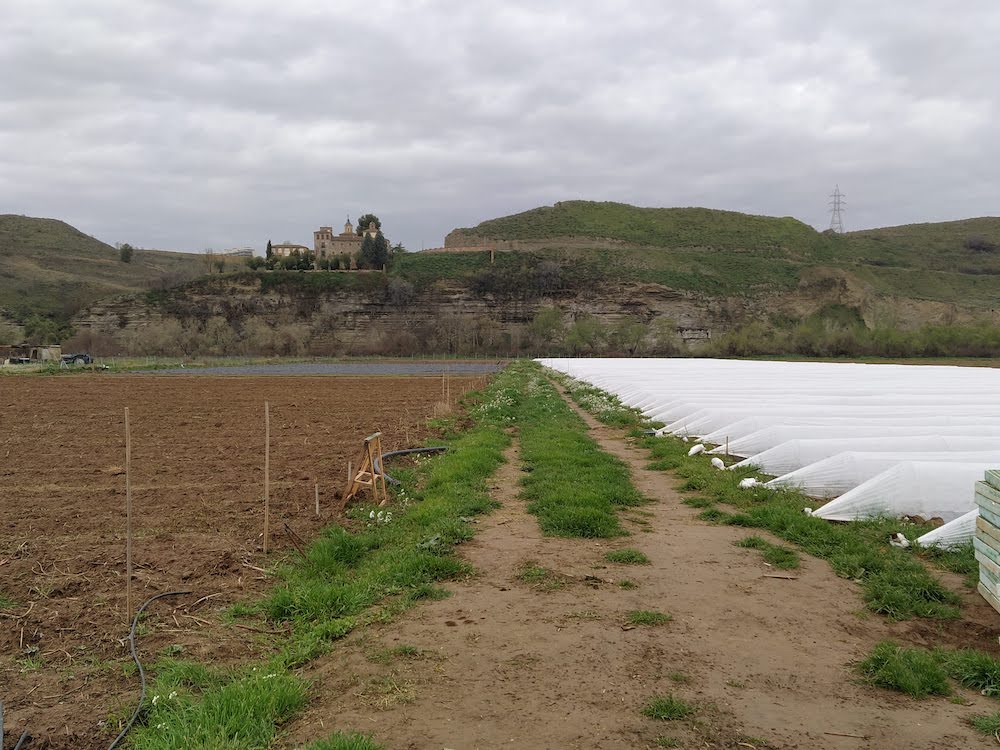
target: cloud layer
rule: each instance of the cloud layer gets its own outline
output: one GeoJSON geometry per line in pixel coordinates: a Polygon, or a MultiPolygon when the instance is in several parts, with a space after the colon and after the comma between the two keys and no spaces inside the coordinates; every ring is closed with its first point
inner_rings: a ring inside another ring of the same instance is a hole
{"type": "Polygon", "coordinates": [[[827,196],[837,182],[848,197],[847,229],[1000,214],[1000,141],[995,135],[1000,105],[995,73],[1000,69],[1000,8],[994,0],[967,0],[951,10],[935,0],[780,3],[740,0],[506,2],[485,4],[454,1],[171,0],[6,0],[0,46],[0,212],[59,217],[106,241],[185,250],[251,245],[261,250],[268,239],[311,243],[312,229],[369,211],[379,214],[391,239],[414,249],[438,245],[451,228],[561,200],[581,198],[654,206],[697,205],[799,218],[820,228],[828,225],[827,196]]]}

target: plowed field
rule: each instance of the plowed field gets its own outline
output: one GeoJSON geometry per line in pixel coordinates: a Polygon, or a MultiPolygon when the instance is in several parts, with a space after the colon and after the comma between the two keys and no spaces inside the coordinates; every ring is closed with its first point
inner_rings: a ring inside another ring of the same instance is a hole
{"type": "Polygon", "coordinates": [[[417,445],[428,436],[426,419],[483,378],[451,378],[446,393],[439,377],[224,377],[78,375],[70,377],[0,377],[0,699],[5,705],[7,733],[18,736],[25,726],[36,736],[31,748],[106,748],[138,699],[137,678],[122,673],[128,656],[125,587],[125,406],[130,410],[134,515],[134,607],[156,593],[184,589],[192,595],[157,602],[139,647],[146,662],[166,647],[189,658],[242,661],[261,648],[250,632],[219,624],[215,614],[226,605],[260,596],[270,584],[262,572],[264,401],[270,402],[272,558],[292,550],[288,528],[305,539],[335,520],[335,495],[345,485],[347,460],[356,460],[364,437],[381,429],[384,451],[417,445]],[[319,484],[322,514],[314,514],[315,484],[319,484]]]}

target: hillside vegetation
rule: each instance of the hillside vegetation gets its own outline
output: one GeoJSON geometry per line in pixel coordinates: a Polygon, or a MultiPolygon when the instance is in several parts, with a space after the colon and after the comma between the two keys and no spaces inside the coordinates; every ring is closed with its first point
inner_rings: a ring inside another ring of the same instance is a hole
{"type": "Polygon", "coordinates": [[[568,237],[587,237],[597,239],[612,239],[637,244],[671,248],[688,247],[703,247],[717,249],[732,249],[810,247],[819,240],[819,234],[806,224],[791,217],[775,218],[702,208],[644,208],[612,202],[567,201],[517,214],[483,222],[473,228],[459,229],[462,233],[489,239],[534,240],[568,237]]]}
{"type": "Polygon", "coordinates": [[[652,282],[711,295],[743,295],[796,287],[803,270],[812,267],[838,268],[850,271],[880,294],[996,309],[1000,299],[1000,218],[990,217],[942,223],[909,225],[838,234],[819,232],[794,218],[776,218],[699,208],[642,208],[610,202],[567,201],[488,221],[455,232],[464,238],[522,241],[548,255],[571,255],[583,274],[595,269],[603,279],[652,282]],[[568,247],[565,238],[593,238],[595,248],[568,247]],[[614,247],[596,247],[609,240],[623,243],[614,247]]]}
{"type": "Polygon", "coordinates": [[[15,215],[0,215],[0,310],[5,310],[10,318],[22,323],[39,316],[62,326],[79,310],[96,300],[110,295],[134,291],[153,286],[182,283],[203,272],[203,264],[197,255],[136,249],[130,263],[120,261],[119,251],[61,221],[15,215]]]}

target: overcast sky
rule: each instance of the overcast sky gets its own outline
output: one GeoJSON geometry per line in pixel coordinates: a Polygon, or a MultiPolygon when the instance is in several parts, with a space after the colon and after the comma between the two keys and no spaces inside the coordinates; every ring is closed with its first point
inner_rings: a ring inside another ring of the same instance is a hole
{"type": "Polygon", "coordinates": [[[646,206],[703,206],[798,218],[819,228],[828,227],[827,197],[837,183],[847,195],[846,229],[1000,214],[1000,3],[996,0],[770,0],[530,1],[154,0],[2,0],[0,37],[0,212],[60,218],[109,243],[196,251],[290,240],[312,245],[312,229],[370,211],[381,216],[387,236],[412,250],[440,245],[450,229],[567,199],[613,200],[646,206]]]}

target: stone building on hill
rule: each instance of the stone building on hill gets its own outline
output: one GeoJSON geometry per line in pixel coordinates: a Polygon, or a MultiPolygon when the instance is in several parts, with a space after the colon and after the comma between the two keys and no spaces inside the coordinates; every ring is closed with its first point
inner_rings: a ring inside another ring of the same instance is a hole
{"type": "Polygon", "coordinates": [[[342,233],[334,235],[332,226],[322,226],[314,232],[314,253],[317,261],[327,258],[333,258],[346,254],[355,259],[358,254],[365,236],[374,236],[378,233],[378,229],[374,222],[371,222],[363,234],[358,236],[348,216],[342,233]]]}

